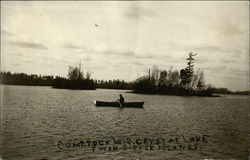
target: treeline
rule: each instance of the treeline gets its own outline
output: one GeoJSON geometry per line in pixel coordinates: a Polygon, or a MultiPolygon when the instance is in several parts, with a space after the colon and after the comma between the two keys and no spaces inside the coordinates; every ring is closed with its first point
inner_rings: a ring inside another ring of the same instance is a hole
{"type": "MultiPolygon", "coordinates": [[[[159,70],[161,72],[159,80],[159,86],[155,85],[148,85],[151,83],[156,81],[152,75],[150,82],[148,74],[142,77],[133,82],[128,83],[123,80],[94,80],[89,82],[88,80],[82,81],[73,80],[71,84],[68,78],[58,76],[48,75],[40,75],[20,73],[0,72],[0,76],[1,84],[16,85],[39,86],[51,86],[55,88],[70,88],[74,89],[75,88],[88,88],[82,85],[90,83],[93,88],[120,89],[124,89],[133,90],[137,92],[143,91],[145,93],[158,93],[157,90],[163,94],[171,94],[175,93],[184,92],[185,94],[185,89],[179,84],[180,80],[179,76],[179,72],[171,67],[169,70],[159,70]],[[146,87],[146,91],[141,89],[146,87]],[[76,85],[76,84],[80,84],[80,87],[76,85]],[[143,83],[140,81],[146,81],[143,83]]],[[[208,85],[212,93],[219,94],[228,94],[249,95],[250,91],[231,91],[226,88],[219,88],[211,87],[211,85],[208,85]]],[[[154,70],[158,70],[157,66],[153,66],[154,69],[149,72],[155,72],[154,70]]],[[[201,71],[198,70],[196,74],[200,73],[201,78],[201,71]]],[[[194,82],[193,85],[194,87],[194,82]]]]}
{"type": "Polygon", "coordinates": [[[124,80],[120,80],[118,79],[116,80],[95,80],[95,84],[96,88],[114,89],[131,89],[129,90],[133,89],[133,84],[131,83],[125,82],[124,80]]]}
{"type": "MultiPolygon", "coordinates": [[[[78,80],[76,79],[71,81],[67,78],[58,76],[48,75],[42,76],[42,75],[19,73],[4,72],[0,72],[0,76],[1,84],[17,85],[38,86],[52,86],[55,88],[69,88],[74,89],[78,88],[87,89],[101,88],[112,89],[122,89],[133,90],[136,92],[151,93],[170,94],[174,94],[180,93],[185,94],[186,91],[180,83],[180,78],[179,71],[173,70],[173,66],[168,70],[160,70],[156,65],[150,71],[151,76],[149,81],[149,74],[141,77],[135,81],[129,83],[123,80],[116,79],[116,80],[90,80],[90,73],[86,74],[88,78],[84,80],[78,80]],[[156,76],[159,71],[159,77],[158,82],[156,76]],[[159,83],[156,85],[152,85],[152,83],[159,83]],[[90,85],[86,87],[86,84],[90,84],[90,85]]],[[[206,85],[211,91],[211,92],[215,94],[228,94],[249,95],[250,91],[231,91],[226,88],[215,88],[210,85],[206,85]]],[[[192,87],[198,84],[198,83],[194,83],[194,80],[200,79],[205,76],[202,71],[198,70],[195,74],[197,78],[193,79],[192,87]]],[[[202,80],[198,80],[200,87],[202,80]]]]}
{"type": "Polygon", "coordinates": [[[141,77],[137,79],[134,83],[134,92],[137,93],[161,94],[180,95],[184,95],[207,96],[213,96],[213,90],[211,86],[212,85],[205,85],[205,79],[203,71],[199,70],[198,69],[195,73],[193,68],[194,66],[194,56],[197,56],[191,52],[186,60],[188,61],[187,63],[187,67],[184,68],[179,71],[178,70],[174,70],[172,66],[169,70],[163,69],[159,69],[155,64],[150,70],[149,68],[148,74],[141,77]]]}
{"type": "Polygon", "coordinates": [[[91,73],[89,72],[84,73],[81,69],[81,64],[79,67],[75,67],[69,66],[67,78],[58,76],[52,76],[48,75],[44,76],[32,74],[30,75],[23,73],[19,73],[1,72],[0,75],[1,84],[22,85],[47,86],[52,86],[53,88],[74,89],[87,89],[92,90],[97,88],[118,89],[126,89],[133,90],[134,93],[153,94],[185,95],[190,96],[213,96],[213,94],[249,94],[249,91],[245,91],[241,92],[239,91],[233,92],[225,88],[216,88],[209,84],[205,84],[205,79],[204,72],[199,69],[194,72],[194,56],[197,56],[191,52],[188,56],[187,61],[187,66],[179,71],[172,67],[169,69],[160,69],[155,64],[152,68],[148,70],[148,74],[141,77],[132,82],[126,82],[122,80],[94,80],[91,77],[91,73]]]}
{"type": "Polygon", "coordinates": [[[33,74],[29,75],[24,73],[13,73],[13,74],[10,72],[0,72],[0,79],[2,84],[19,85],[39,86],[52,86],[53,84],[54,76],[47,75],[45,76],[37,75],[33,74]]]}
{"type": "Polygon", "coordinates": [[[132,84],[119,79],[113,80],[95,80],[91,79],[91,75],[88,71],[84,76],[83,72],[78,69],[80,68],[70,66],[69,69],[68,77],[67,78],[58,76],[52,76],[46,75],[44,76],[32,74],[18,73],[4,72],[0,72],[0,76],[1,84],[13,85],[17,85],[38,86],[52,86],[53,88],[78,89],[94,89],[98,88],[117,89],[132,89],[132,84]]]}
{"type": "Polygon", "coordinates": [[[96,89],[94,82],[94,80],[90,78],[90,75],[92,75],[88,72],[87,71],[85,76],[82,70],[81,72],[81,68],[80,65],[78,69],[78,67],[69,66],[68,73],[68,78],[65,78],[57,76],[55,78],[53,81],[52,87],[54,88],[69,89],[79,89],[92,90],[96,89]]]}
{"type": "Polygon", "coordinates": [[[168,70],[162,70],[157,67],[158,66],[154,66],[149,70],[149,74],[139,78],[134,82],[134,92],[136,93],[155,94],[159,94],[180,95],[187,95],[208,96],[212,96],[214,89],[211,85],[205,85],[204,80],[204,75],[203,71],[198,70],[195,74],[194,72],[190,82],[186,84],[183,82],[182,75],[181,71],[175,70],[174,71],[172,67],[168,70]]]}
{"type": "Polygon", "coordinates": [[[220,94],[229,94],[244,95],[250,95],[250,91],[232,91],[226,88],[217,88],[213,87],[213,89],[212,87],[213,93],[220,94]]]}
{"type": "Polygon", "coordinates": [[[53,83],[52,87],[54,88],[67,89],[79,89],[92,90],[96,89],[94,82],[92,79],[78,79],[72,80],[62,77],[56,76],[54,80],[53,79],[53,83]]]}

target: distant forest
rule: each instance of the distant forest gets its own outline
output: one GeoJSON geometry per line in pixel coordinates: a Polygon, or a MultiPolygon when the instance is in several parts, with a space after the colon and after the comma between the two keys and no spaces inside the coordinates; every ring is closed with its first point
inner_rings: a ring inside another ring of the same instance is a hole
{"type": "Polygon", "coordinates": [[[84,84],[82,85],[90,84],[91,87],[87,87],[90,89],[102,88],[111,89],[132,89],[132,83],[125,82],[124,80],[118,80],[120,79],[112,80],[93,80],[89,78],[75,78],[77,79],[71,78],[67,78],[58,76],[48,75],[44,76],[40,75],[32,74],[31,75],[23,73],[22,73],[1,72],[0,71],[1,84],[14,85],[38,86],[51,86],[55,88],[59,88],[80,89],[84,89],[84,87],[82,87],[75,85],[74,87],[74,84],[84,84]],[[68,82],[72,82],[71,84],[68,82]]]}
{"type": "Polygon", "coordinates": [[[203,70],[198,69],[194,72],[194,63],[195,59],[194,58],[197,54],[193,54],[191,51],[186,59],[187,61],[187,66],[179,71],[172,68],[171,66],[168,70],[164,69],[160,69],[155,65],[150,69],[148,70],[148,74],[141,77],[137,79],[133,83],[133,91],[136,93],[162,94],[175,95],[198,96],[217,96],[213,94],[236,94],[249,95],[250,91],[237,91],[233,92],[226,88],[217,88],[210,84],[205,84],[205,76],[203,70]]]}
{"type": "MultiPolygon", "coordinates": [[[[23,73],[18,73],[4,72],[0,72],[1,84],[14,85],[36,86],[52,86],[56,84],[56,80],[65,80],[68,79],[63,77],[57,76],[47,75],[45,76],[32,74],[30,75],[23,73]]],[[[94,80],[93,79],[95,88],[115,89],[119,89],[132,90],[136,87],[135,83],[141,80],[139,78],[137,81],[128,83],[123,80],[115,79],[117,80],[107,80],[109,81],[101,80],[94,80]]],[[[233,92],[226,88],[217,88],[213,87],[212,89],[214,94],[233,94],[246,95],[250,94],[250,92],[248,91],[237,91],[233,92]]]]}
{"type": "Polygon", "coordinates": [[[179,71],[173,69],[173,67],[167,70],[165,69],[160,69],[155,64],[152,68],[148,69],[148,74],[138,78],[131,82],[126,82],[123,80],[115,79],[117,80],[95,80],[91,79],[91,75],[89,71],[85,73],[81,70],[81,66],[77,67],[69,66],[67,78],[58,76],[48,75],[38,75],[32,74],[30,75],[23,73],[0,72],[0,76],[1,84],[14,85],[42,86],[52,86],[53,88],[74,89],[81,89],[92,90],[97,88],[118,89],[124,89],[131,90],[135,93],[150,94],[162,94],[175,95],[198,96],[215,96],[212,94],[236,94],[249,95],[250,93],[249,91],[239,91],[233,92],[226,88],[217,88],[209,84],[205,84],[205,79],[204,72],[199,69],[194,72],[194,56],[197,56],[191,52],[188,56],[187,61],[187,66],[179,71]]]}

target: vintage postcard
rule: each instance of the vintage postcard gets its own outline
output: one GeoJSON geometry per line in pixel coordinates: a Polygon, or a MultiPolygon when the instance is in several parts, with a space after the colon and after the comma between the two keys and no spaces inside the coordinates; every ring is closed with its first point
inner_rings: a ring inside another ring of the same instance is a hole
{"type": "Polygon", "coordinates": [[[249,20],[249,1],[243,1],[1,1],[1,99],[0,116],[1,124],[0,147],[0,159],[7,160],[182,160],[228,159],[243,160],[249,159],[249,20]]]}

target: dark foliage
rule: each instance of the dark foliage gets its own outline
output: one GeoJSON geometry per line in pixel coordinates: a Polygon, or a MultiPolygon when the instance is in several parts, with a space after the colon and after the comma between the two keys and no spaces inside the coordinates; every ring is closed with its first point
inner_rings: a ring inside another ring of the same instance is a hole
{"type": "Polygon", "coordinates": [[[212,92],[218,94],[229,94],[244,95],[250,95],[250,91],[230,91],[229,89],[225,88],[217,88],[213,87],[212,89],[211,87],[212,92]]]}
{"type": "Polygon", "coordinates": [[[51,86],[54,88],[76,89],[95,89],[95,85],[94,80],[90,79],[83,79],[69,80],[69,79],[57,76],[54,79],[54,76],[44,76],[38,75],[40,76],[33,74],[29,75],[24,73],[15,73],[13,74],[9,72],[1,72],[0,74],[1,84],[14,85],[18,85],[37,86],[51,86]]]}
{"type": "Polygon", "coordinates": [[[13,74],[9,72],[1,72],[0,75],[1,79],[1,83],[3,84],[16,85],[21,85],[38,86],[51,86],[53,83],[54,77],[52,76],[47,76],[49,75],[44,76],[38,75],[40,76],[33,74],[29,75],[24,73],[13,73],[13,74]]]}
{"type": "Polygon", "coordinates": [[[53,82],[53,88],[70,89],[82,89],[91,90],[95,89],[95,85],[93,80],[91,79],[81,79],[71,80],[61,77],[56,77],[53,82]]]}
{"type": "Polygon", "coordinates": [[[106,81],[102,80],[95,80],[95,84],[96,88],[100,88],[113,89],[132,89],[132,84],[124,81],[125,80],[121,80],[117,79],[118,80],[110,80],[106,81]]]}
{"type": "Polygon", "coordinates": [[[87,72],[87,76],[88,77],[84,78],[84,74],[81,70],[81,66],[77,67],[75,67],[69,66],[68,73],[68,79],[62,77],[58,77],[58,76],[54,79],[53,84],[53,88],[70,89],[80,89],[91,90],[95,89],[95,84],[93,79],[90,79],[90,74],[91,73],[87,72]]]}
{"type": "Polygon", "coordinates": [[[124,89],[133,90],[134,93],[151,94],[163,94],[174,95],[197,96],[213,96],[213,94],[236,94],[249,95],[250,93],[249,91],[239,91],[233,92],[225,88],[216,88],[209,85],[205,85],[205,80],[203,71],[198,70],[195,74],[194,71],[194,56],[198,55],[191,52],[186,60],[188,59],[187,66],[179,71],[173,69],[171,66],[169,70],[161,70],[155,65],[150,69],[148,71],[148,75],[143,76],[137,79],[133,82],[126,82],[123,80],[110,80],[106,81],[102,80],[94,80],[90,78],[91,74],[90,72],[86,72],[85,77],[83,72],[81,70],[81,64],[79,67],[75,67],[69,66],[68,73],[68,78],[61,77],[57,76],[56,77],[47,75],[45,76],[37,75],[33,74],[29,75],[24,73],[19,73],[1,72],[0,75],[1,84],[20,85],[47,86],[52,86],[53,88],[72,89],[79,89],[92,90],[97,88],[118,89],[124,89]]]}
{"type": "Polygon", "coordinates": [[[140,93],[151,94],[149,93],[158,94],[179,95],[194,96],[213,96],[213,89],[209,86],[205,86],[204,77],[203,71],[198,70],[195,74],[193,69],[194,65],[194,61],[195,59],[193,57],[198,54],[194,54],[191,52],[186,60],[188,60],[186,68],[182,69],[181,69],[179,73],[177,70],[173,71],[171,66],[171,68],[167,71],[168,70],[161,70],[156,66],[154,65],[152,69],[149,69],[149,71],[148,75],[146,75],[137,79],[134,83],[134,92],[136,93],[140,93]]]}

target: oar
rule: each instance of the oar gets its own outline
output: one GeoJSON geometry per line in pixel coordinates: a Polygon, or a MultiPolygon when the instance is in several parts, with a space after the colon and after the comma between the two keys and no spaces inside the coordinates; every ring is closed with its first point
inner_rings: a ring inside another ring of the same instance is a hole
{"type": "Polygon", "coordinates": [[[119,100],[118,101],[118,102],[120,106],[120,108],[124,108],[123,107],[119,100]]]}

